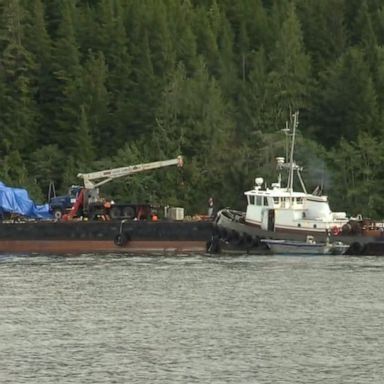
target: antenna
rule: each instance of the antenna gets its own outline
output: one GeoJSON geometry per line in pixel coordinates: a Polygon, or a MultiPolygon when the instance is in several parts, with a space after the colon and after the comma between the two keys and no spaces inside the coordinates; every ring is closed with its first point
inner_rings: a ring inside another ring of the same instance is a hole
{"type": "Polygon", "coordinates": [[[56,195],[55,184],[53,180],[51,180],[49,185],[48,194],[48,200],[49,202],[52,197],[56,197],[56,195]]]}

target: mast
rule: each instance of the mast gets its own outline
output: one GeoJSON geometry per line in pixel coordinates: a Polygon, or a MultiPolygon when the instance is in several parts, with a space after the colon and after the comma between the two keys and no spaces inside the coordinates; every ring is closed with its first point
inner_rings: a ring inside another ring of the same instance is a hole
{"type": "MultiPolygon", "coordinates": [[[[303,168],[295,163],[294,158],[294,154],[296,133],[296,129],[298,125],[298,117],[299,113],[297,110],[291,117],[291,124],[286,123],[286,126],[283,130],[286,136],[286,156],[287,162],[284,162],[284,158],[277,158],[277,169],[280,170],[284,169],[288,173],[286,189],[292,194],[293,190],[294,178],[294,172],[296,172],[302,188],[303,192],[307,193],[305,186],[300,173],[303,168]]],[[[279,184],[281,179],[281,175],[279,173],[279,184]]]]}
{"type": "Polygon", "coordinates": [[[299,112],[297,110],[293,115],[292,139],[291,143],[290,158],[289,182],[288,188],[291,193],[293,190],[293,184],[294,170],[295,166],[293,157],[294,151],[295,142],[296,128],[298,124],[298,116],[299,112]]]}

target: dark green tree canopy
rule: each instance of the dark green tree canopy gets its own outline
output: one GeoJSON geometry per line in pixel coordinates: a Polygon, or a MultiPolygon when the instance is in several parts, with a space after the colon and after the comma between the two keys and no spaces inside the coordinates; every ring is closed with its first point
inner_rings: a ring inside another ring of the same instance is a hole
{"type": "Polygon", "coordinates": [[[0,180],[14,186],[26,187],[39,202],[45,198],[50,182],[54,181],[58,192],[65,192],[70,184],[80,182],[75,178],[78,173],[171,158],[183,153],[186,166],[183,173],[168,169],[113,182],[105,186],[102,192],[116,200],[139,200],[182,205],[190,212],[205,211],[207,196],[214,195],[219,205],[240,207],[244,201],[243,191],[251,187],[255,176],[259,174],[273,180],[274,158],[282,154],[284,140],[279,132],[294,110],[300,110],[300,130],[303,148],[298,152],[301,162],[320,165],[329,180],[327,193],[336,207],[354,213],[365,208],[370,216],[383,216],[381,161],[384,155],[384,5],[378,0],[182,0],[75,0],[2,0],[0,6],[0,180]]]}

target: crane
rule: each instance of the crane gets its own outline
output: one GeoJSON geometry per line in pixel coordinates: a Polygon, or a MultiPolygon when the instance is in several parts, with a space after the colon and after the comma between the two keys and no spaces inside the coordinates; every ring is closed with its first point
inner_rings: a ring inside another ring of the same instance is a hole
{"type": "Polygon", "coordinates": [[[77,177],[82,178],[84,186],[71,186],[67,195],[52,198],[50,202],[50,208],[56,219],[70,220],[82,212],[82,215],[90,219],[102,216],[117,218],[129,218],[145,216],[145,212],[148,210],[148,206],[133,204],[111,204],[99,198],[98,187],[111,181],[117,178],[164,167],[175,165],[179,168],[183,167],[183,157],[179,156],[173,159],[140,164],[87,173],[78,173],[77,177]]]}
{"type": "Polygon", "coordinates": [[[179,167],[183,167],[183,160],[182,156],[178,156],[177,158],[168,160],[146,163],[124,167],[117,168],[100,171],[89,173],[80,173],[76,176],[83,179],[84,187],[88,189],[96,188],[104,184],[109,182],[114,179],[122,177],[149,170],[175,165],[179,167]],[[97,182],[96,180],[101,180],[97,182]]]}

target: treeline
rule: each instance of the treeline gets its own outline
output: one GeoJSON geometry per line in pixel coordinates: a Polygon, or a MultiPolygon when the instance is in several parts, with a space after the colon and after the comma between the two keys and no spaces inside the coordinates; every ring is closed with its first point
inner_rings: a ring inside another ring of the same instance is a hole
{"type": "Polygon", "coordinates": [[[308,190],[320,183],[329,195],[334,209],[378,217],[384,216],[383,160],[384,156],[384,6],[381,0],[160,0],[1,0],[0,5],[0,180],[9,185],[27,188],[33,198],[40,202],[46,201],[49,182],[54,181],[57,192],[64,193],[69,186],[81,182],[75,177],[79,173],[184,156],[186,165],[182,173],[174,167],[140,174],[104,185],[102,194],[121,201],[149,201],[155,204],[182,205],[190,213],[206,210],[208,196],[214,196],[218,205],[241,208],[244,202],[243,191],[252,187],[254,178],[261,175],[270,183],[276,180],[274,158],[285,153],[285,139],[281,131],[292,112],[300,110],[300,141],[297,146],[297,161],[304,164],[308,190]]]}

